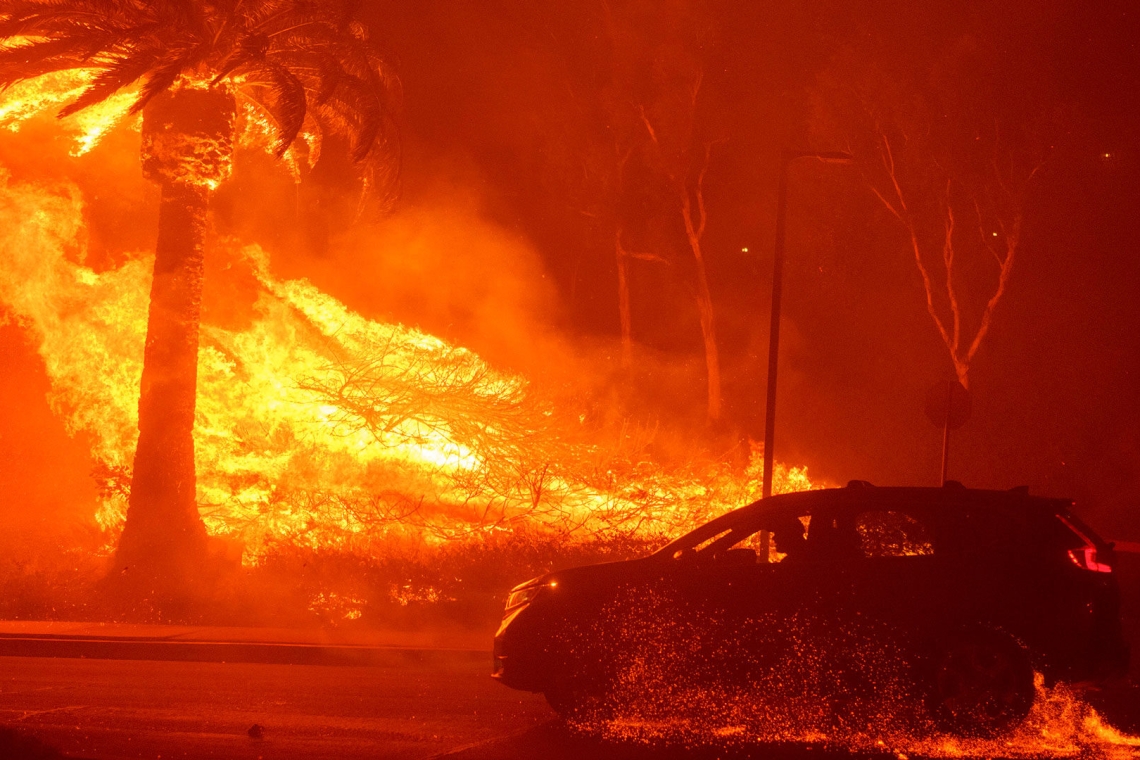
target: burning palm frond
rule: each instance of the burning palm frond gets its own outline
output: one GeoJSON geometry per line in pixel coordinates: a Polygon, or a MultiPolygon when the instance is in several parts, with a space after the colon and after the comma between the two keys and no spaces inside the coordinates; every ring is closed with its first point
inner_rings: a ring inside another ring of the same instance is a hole
{"type": "Polygon", "coordinates": [[[272,135],[268,147],[279,157],[291,151],[304,155],[306,164],[316,163],[325,135],[344,137],[370,191],[389,198],[398,181],[394,119],[400,96],[400,81],[361,25],[351,20],[350,3],[340,0],[318,3],[284,0],[197,2],[178,0],[135,2],[131,0],[74,0],[65,4],[48,0],[6,2],[0,13],[0,85],[17,105],[0,111],[0,122],[25,119],[42,109],[57,108],[61,119],[115,100],[112,120],[139,113],[161,93],[184,86],[233,89],[247,118],[265,125],[265,130],[245,129],[247,135],[272,135]]]}

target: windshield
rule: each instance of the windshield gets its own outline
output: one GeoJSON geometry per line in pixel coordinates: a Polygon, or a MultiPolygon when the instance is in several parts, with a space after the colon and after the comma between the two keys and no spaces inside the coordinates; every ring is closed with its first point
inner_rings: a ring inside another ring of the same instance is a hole
{"type": "Polygon", "coordinates": [[[806,507],[794,508],[785,505],[772,507],[755,502],[711,521],[663,547],[655,556],[676,560],[700,557],[712,557],[732,555],[734,559],[743,561],[749,553],[752,561],[761,564],[772,564],[780,562],[790,555],[799,553],[806,542],[811,519],[810,511],[806,507]]]}

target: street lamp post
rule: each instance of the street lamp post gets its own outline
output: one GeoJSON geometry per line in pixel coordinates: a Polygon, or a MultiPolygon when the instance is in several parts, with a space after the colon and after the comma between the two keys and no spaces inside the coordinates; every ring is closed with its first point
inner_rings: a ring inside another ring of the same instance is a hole
{"type": "Polygon", "coordinates": [[[774,465],[774,442],[776,395],[782,288],[782,275],[785,250],[785,227],[788,169],[791,162],[801,158],[812,158],[829,163],[849,163],[853,160],[851,154],[839,151],[816,152],[785,151],[782,156],[778,183],[775,250],[771,307],[766,407],[762,498],[771,497],[774,465]]]}

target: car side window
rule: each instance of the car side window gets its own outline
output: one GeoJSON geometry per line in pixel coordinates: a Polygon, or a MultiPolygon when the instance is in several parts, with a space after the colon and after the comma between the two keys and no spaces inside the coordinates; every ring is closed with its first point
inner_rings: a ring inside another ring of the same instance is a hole
{"type": "Polygon", "coordinates": [[[785,515],[767,519],[761,527],[741,539],[733,545],[732,549],[747,549],[753,551],[759,564],[778,564],[790,557],[802,554],[804,545],[807,539],[811,518],[809,514],[799,516],[785,515]]]}
{"type": "Polygon", "coordinates": [[[877,510],[863,512],[858,515],[855,526],[859,537],[862,554],[866,558],[926,556],[934,554],[934,546],[927,529],[921,522],[910,515],[899,511],[877,510]]]}

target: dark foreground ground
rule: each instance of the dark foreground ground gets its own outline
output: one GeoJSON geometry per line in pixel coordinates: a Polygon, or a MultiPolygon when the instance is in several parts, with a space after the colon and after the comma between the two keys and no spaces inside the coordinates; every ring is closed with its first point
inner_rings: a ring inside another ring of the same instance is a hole
{"type": "MultiPolygon", "coordinates": [[[[427,656],[408,652],[377,665],[347,666],[26,657],[0,657],[0,758],[250,758],[453,758],[457,760],[553,760],[591,758],[602,760],[658,760],[662,758],[823,758],[848,754],[821,746],[727,746],[698,748],[606,742],[573,733],[556,720],[540,696],[508,690],[489,679],[487,658],[478,653],[455,651],[427,656]]],[[[1123,689],[1097,698],[1118,727],[1137,731],[1135,690],[1123,689]]],[[[1120,747],[1114,757],[1130,756],[1134,750],[1120,747]]],[[[878,755],[898,758],[897,751],[878,755]]]]}
{"type": "MultiPolygon", "coordinates": [[[[410,658],[401,663],[366,667],[0,657],[0,724],[27,740],[36,740],[68,756],[98,758],[426,758],[525,731],[552,717],[541,697],[509,691],[488,679],[488,658],[458,655],[426,662],[410,658]]],[[[11,734],[0,740],[0,757],[14,757],[11,734]]]]}

